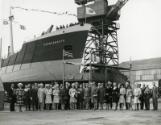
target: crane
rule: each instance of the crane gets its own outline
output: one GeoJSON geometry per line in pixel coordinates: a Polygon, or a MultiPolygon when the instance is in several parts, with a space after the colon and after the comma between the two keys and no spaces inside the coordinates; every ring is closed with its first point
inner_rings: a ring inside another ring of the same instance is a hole
{"type": "MultiPolygon", "coordinates": [[[[117,25],[117,21],[118,21],[120,17],[120,13],[119,13],[122,8],[129,0],[116,0],[118,1],[114,4],[110,5],[108,3],[109,0],[75,0],[75,3],[80,6],[77,9],[77,17],[80,24],[82,24],[87,23],[92,24],[94,30],[89,33],[86,44],[87,45],[84,50],[84,54],[83,58],[84,58],[82,62],[84,62],[84,71],[88,71],[92,68],[90,66],[96,67],[96,65],[100,65],[105,68],[103,69],[99,68],[100,72],[104,73],[103,74],[107,74],[107,68],[106,66],[117,69],[118,70],[119,69],[118,64],[119,66],[119,57],[117,31],[119,28],[117,25]],[[94,13],[90,14],[85,13],[86,8],[87,8],[94,11],[94,13]],[[91,45],[95,46],[95,49],[94,47],[93,49],[91,45]],[[96,60],[94,59],[98,59],[98,61],[96,60]],[[92,57],[93,59],[89,58],[92,57]]],[[[97,72],[93,71],[92,72],[98,75],[97,72]]],[[[106,75],[105,76],[105,82],[106,80],[106,75]]]]}
{"type": "Polygon", "coordinates": [[[129,1],[127,0],[118,0],[115,4],[110,7],[110,10],[109,8],[106,14],[107,19],[108,18],[117,19],[119,18],[116,18],[117,16],[120,17],[120,16],[119,12],[124,5],[129,1]]]}

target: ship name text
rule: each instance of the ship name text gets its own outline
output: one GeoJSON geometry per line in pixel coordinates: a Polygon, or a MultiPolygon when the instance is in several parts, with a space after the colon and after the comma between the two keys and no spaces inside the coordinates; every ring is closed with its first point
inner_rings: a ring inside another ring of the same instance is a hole
{"type": "Polygon", "coordinates": [[[57,44],[61,44],[65,42],[65,39],[60,39],[62,40],[56,40],[44,43],[43,46],[52,46],[57,44]]]}

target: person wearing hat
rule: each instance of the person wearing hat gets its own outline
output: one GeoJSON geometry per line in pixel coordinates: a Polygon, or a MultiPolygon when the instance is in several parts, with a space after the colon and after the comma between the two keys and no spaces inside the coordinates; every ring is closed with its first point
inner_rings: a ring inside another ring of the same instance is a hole
{"type": "Polygon", "coordinates": [[[24,101],[23,103],[24,97],[24,91],[23,87],[22,89],[23,85],[22,83],[18,83],[18,89],[16,91],[17,99],[17,103],[19,107],[19,112],[22,112],[22,108],[24,101]]]}

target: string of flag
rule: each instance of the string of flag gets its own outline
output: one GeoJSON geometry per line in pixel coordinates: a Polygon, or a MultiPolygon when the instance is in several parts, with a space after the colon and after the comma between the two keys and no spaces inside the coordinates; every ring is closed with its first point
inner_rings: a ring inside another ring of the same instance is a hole
{"type": "Polygon", "coordinates": [[[10,8],[12,9],[21,9],[27,11],[31,11],[40,12],[52,14],[57,15],[65,15],[77,17],[77,15],[69,12],[68,11],[62,12],[49,11],[45,10],[37,9],[29,9],[17,6],[13,7],[10,8]]]}
{"type": "MultiPolygon", "coordinates": [[[[21,30],[26,30],[26,27],[18,22],[17,21],[13,21],[13,23],[18,24],[21,30]]],[[[1,22],[2,20],[3,25],[8,25],[9,24],[9,20],[5,19],[0,19],[1,22]]]]}
{"type": "MultiPolygon", "coordinates": [[[[67,11],[63,12],[57,12],[44,10],[38,9],[29,9],[17,6],[12,7],[14,6],[12,6],[11,9],[19,9],[27,11],[31,11],[40,12],[52,14],[57,15],[65,15],[77,17],[77,15],[75,14],[73,14],[67,11]]],[[[12,22],[18,24],[21,30],[26,30],[26,27],[18,22],[16,21],[14,21],[12,22]]],[[[9,20],[5,19],[0,19],[1,22],[2,20],[3,24],[4,25],[8,25],[9,24],[9,20]]]]}

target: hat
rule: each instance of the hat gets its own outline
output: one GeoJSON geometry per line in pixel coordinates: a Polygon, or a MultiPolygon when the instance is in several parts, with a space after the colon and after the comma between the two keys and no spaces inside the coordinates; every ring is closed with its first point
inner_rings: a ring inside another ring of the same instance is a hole
{"type": "Polygon", "coordinates": [[[44,85],[47,87],[49,87],[49,84],[44,85]]]}
{"type": "Polygon", "coordinates": [[[39,86],[43,86],[43,83],[40,83],[39,86]]]}
{"type": "Polygon", "coordinates": [[[18,86],[23,86],[23,84],[22,83],[18,83],[18,86]]]}

